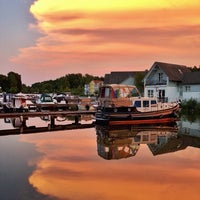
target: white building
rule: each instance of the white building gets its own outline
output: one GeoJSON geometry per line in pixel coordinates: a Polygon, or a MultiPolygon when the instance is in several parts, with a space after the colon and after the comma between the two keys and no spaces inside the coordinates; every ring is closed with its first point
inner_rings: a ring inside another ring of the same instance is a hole
{"type": "Polygon", "coordinates": [[[165,102],[163,101],[172,102],[180,100],[178,99],[183,99],[183,94],[182,83],[185,72],[186,73],[190,72],[190,69],[183,65],[172,64],[159,62],[155,62],[152,66],[149,71],[144,78],[144,96],[155,97],[156,97],[161,101],[165,102]]]}
{"type": "Polygon", "coordinates": [[[198,72],[191,72],[184,74],[184,77],[182,83],[183,94],[182,97],[183,100],[195,99],[196,101],[200,102],[200,71],[196,71],[198,72]]]}

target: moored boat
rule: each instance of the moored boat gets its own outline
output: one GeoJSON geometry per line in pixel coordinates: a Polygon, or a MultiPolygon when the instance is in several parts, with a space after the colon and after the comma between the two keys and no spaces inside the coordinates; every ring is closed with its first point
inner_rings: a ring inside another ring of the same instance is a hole
{"type": "Polygon", "coordinates": [[[136,86],[130,85],[110,84],[112,85],[105,85],[101,87],[99,95],[99,106],[96,113],[96,123],[117,124],[150,124],[169,123],[173,122],[177,120],[178,114],[180,111],[180,106],[178,102],[170,103],[166,103],[158,102],[157,98],[143,97],[142,98],[136,86]]]}

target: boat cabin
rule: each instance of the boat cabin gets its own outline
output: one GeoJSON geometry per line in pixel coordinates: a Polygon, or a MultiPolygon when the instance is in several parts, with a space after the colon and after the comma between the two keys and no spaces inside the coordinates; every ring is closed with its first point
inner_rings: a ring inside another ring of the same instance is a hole
{"type": "Polygon", "coordinates": [[[137,108],[138,111],[145,112],[152,111],[161,110],[172,107],[175,105],[172,103],[166,103],[158,102],[158,99],[155,97],[141,97],[139,92],[136,86],[128,85],[124,85],[112,84],[110,85],[106,85],[101,87],[99,97],[99,101],[100,107],[105,107],[103,108],[110,107],[114,108],[123,107],[133,107],[137,108]]]}
{"type": "Polygon", "coordinates": [[[137,88],[135,87],[137,86],[131,85],[122,85],[116,84],[112,84],[110,85],[106,85],[101,87],[100,92],[100,98],[111,98],[109,99],[116,98],[123,98],[140,96],[140,94],[137,88]]]}
{"type": "Polygon", "coordinates": [[[100,106],[109,107],[113,107],[128,106],[132,106],[132,98],[134,97],[138,97],[141,95],[135,85],[125,85],[115,84],[111,84],[109,85],[105,85],[100,88],[99,96],[99,100],[100,106]]]}

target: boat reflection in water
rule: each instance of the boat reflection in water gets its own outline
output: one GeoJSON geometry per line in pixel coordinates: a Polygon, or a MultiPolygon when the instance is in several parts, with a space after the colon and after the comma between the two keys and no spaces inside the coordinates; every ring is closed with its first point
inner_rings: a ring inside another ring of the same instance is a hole
{"type": "Polygon", "coordinates": [[[148,126],[133,126],[129,125],[121,126],[96,126],[97,140],[97,147],[98,155],[103,158],[108,160],[113,159],[117,159],[128,158],[136,155],[139,150],[141,144],[146,144],[154,156],[182,150],[190,146],[200,148],[200,130],[195,130],[184,127],[180,124],[175,124],[168,126],[156,126],[152,127],[148,126]]]}

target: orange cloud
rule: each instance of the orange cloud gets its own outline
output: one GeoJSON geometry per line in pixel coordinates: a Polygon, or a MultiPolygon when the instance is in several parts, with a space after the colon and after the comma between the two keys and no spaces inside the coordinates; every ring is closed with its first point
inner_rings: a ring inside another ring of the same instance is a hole
{"type": "MultiPolygon", "coordinates": [[[[50,69],[49,74],[45,74],[47,77],[63,75],[67,73],[87,73],[104,75],[112,70],[139,70],[149,68],[155,60],[167,60],[167,62],[173,62],[183,64],[194,64],[199,61],[199,57],[197,53],[200,49],[200,17],[199,8],[200,2],[196,0],[191,1],[149,0],[128,0],[125,5],[123,0],[99,1],[92,1],[88,0],[84,1],[78,0],[73,1],[59,0],[38,0],[32,5],[30,10],[37,21],[37,25],[31,25],[31,27],[44,34],[37,41],[36,45],[32,47],[21,49],[19,55],[12,58],[12,62],[21,67],[21,70],[25,70],[25,67],[32,71],[38,68],[50,69]]],[[[45,70],[40,75],[44,77],[45,70]]]]}

